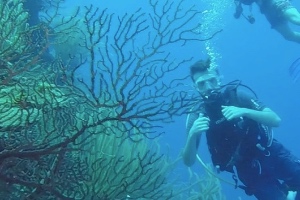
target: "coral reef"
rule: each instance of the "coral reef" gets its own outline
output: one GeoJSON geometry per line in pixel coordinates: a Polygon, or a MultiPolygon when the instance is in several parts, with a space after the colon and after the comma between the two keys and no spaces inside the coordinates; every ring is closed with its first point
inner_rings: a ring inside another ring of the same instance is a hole
{"type": "Polygon", "coordinates": [[[29,30],[29,26],[27,23],[28,17],[28,13],[23,9],[23,5],[22,1],[16,0],[3,0],[0,5],[0,24],[1,28],[0,39],[0,54],[1,56],[7,53],[21,53],[23,52],[27,42],[24,33],[29,30]]]}
{"type": "MultiPolygon", "coordinates": [[[[0,5],[1,24],[6,31],[1,32],[0,45],[0,167],[0,196],[9,199],[124,199],[188,199],[183,195],[192,187],[172,184],[170,175],[179,159],[172,161],[160,151],[160,146],[157,141],[162,133],[161,122],[172,122],[174,117],[187,112],[193,104],[193,97],[180,89],[181,83],[187,77],[181,76],[174,80],[166,81],[165,77],[177,72],[179,68],[189,62],[191,58],[177,61],[166,48],[175,45],[185,45],[190,42],[203,41],[195,30],[197,26],[191,21],[201,14],[193,7],[182,7],[184,0],[174,4],[168,1],[148,1],[152,11],[149,19],[141,8],[134,13],[116,17],[105,9],[101,10],[92,6],[78,9],[72,17],[66,18],[61,14],[61,5],[63,1],[45,1],[52,10],[44,13],[41,23],[27,27],[28,13],[23,9],[21,0],[4,0],[0,5]],[[52,58],[45,59],[45,52],[59,43],[71,49],[76,42],[67,43],[75,29],[80,31],[80,37],[74,36],[79,43],[81,51],[70,51],[62,57],[58,46],[52,58]],[[79,19],[79,11],[83,12],[83,19],[79,19]]],[[[202,197],[217,193],[218,189],[217,184],[212,181],[209,188],[203,189],[202,197]]]]}

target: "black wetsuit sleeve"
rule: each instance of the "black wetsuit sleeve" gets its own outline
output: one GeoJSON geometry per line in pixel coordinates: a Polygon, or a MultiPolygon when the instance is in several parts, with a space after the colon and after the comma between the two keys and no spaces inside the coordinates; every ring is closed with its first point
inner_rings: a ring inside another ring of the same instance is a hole
{"type": "Polygon", "coordinates": [[[261,111],[265,108],[266,108],[265,104],[264,104],[260,101],[254,96],[244,92],[239,91],[237,92],[237,96],[239,103],[240,107],[242,107],[251,109],[261,111]]]}

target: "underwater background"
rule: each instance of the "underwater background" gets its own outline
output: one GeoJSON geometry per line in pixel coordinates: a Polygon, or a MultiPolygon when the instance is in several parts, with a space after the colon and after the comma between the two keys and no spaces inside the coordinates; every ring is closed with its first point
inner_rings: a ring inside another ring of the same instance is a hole
{"type": "MultiPolygon", "coordinates": [[[[214,65],[219,68],[223,78],[223,83],[238,79],[255,91],[260,100],[273,110],[281,117],[282,121],[281,126],[274,129],[275,137],[280,141],[297,156],[300,157],[299,145],[300,137],[299,117],[300,111],[300,82],[294,81],[289,74],[289,67],[296,59],[300,57],[299,45],[285,40],[278,33],[271,29],[270,25],[260,12],[257,7],[253,6],[252,13],[256,20],[254,24],[248,23],[245,19],[241,18],[237,20],[233,17],[234,9],[233,1],[229,0],[185,0],[182,5],[189,7],[193,5],[203,13],[195,20],[195,24],[200,23],[199,30],[201,38],[207,38],[218,32],[212,39],[200,42],[199,41],[189,42],[182,46],[171,47],[166,50],[172,52],[172,56],[179,60],[193,58],[176,72],[181,77],[189,74],[189,66],[199,59],[205,59],[210,56],[213,60],[214,65]]],[[[142,13],[146,15],[150,12],[149,0],[73,0],[75,1],[66,0],[62,5],[64,15],[68,16],[72,14],[77,6],[88,6],[92,5],[101,9],[107,8],[107,13],[113,13],[117,16],[134,13],[140,8],[142,13]]],[[[164,128],[157,130],[165,132],[159,138],[160,150],[166,155],[170,156],[171,160],[176,160],[181,153],[185,144],[186,138],[185,123],[186,115],[175,117],[173,123],[158,123],[164,128]]],[[[250,200],[256,198],[245,195],[243,191],[235,189],[233,185],[220,181],[222,188],[222,192],[228,200],[250,200]]],[[[178,183],[188,182],[190,175],[187,168],[180,160],[171,179],[175,179],[174,185],[179,185],[178,183]]],[[[205,163],[210,163],[210,156],[203,136],[199,150],[199,154],[205,163]]],[[[207,173],[199,162],[192,167],[193,172],[200,175],[207,173]]],[[[193,90],[191,79],[187,79],[182,82],[185,90],[193,90]]],[[[217,175],[230,182],[234,182],[230,174],[222,173],[217,175]]],[[[90,75],[88,71],[80,70],[80,76],[84,79],[89,79],[90,75]]],[[[177,78],[176,73],[169,77],[165,77],[164,81],[169,82],[177,78]]],[[[295,7],[300,8],[300,1],[292,1],[295,7]]],[[[300,27],[292,27],[294,28],[300,31],[300,27]]],[[[248,13],[247,7],[243,12],[248,13]]],[[[300,72],[300,63],[297,72],[300,72]]],[[[124,199],[133,199],[128,196],[124,199]]],[[[112,28],[117,25],[111,24],[112,28]]]]}

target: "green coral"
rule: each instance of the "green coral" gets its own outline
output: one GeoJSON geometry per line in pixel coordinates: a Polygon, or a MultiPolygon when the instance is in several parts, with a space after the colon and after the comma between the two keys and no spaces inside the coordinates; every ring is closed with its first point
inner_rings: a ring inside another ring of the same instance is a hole
{"type": "Polygon", "coordinates": [[[0,6],[0,25],[1,29],[0,36],[0,56],[6,53],[11,52],[18,52],[20,53],[25,50],[23,49],[26,45],[26,39],[23,33],[27,31],[29,28],[27,21],[28,17],[28,13],[23,9],[23,4],[21,0],[2,0],[0,6]]]}
{"type": "Polygon", "coordinates": [[[89,155],[86,155],[91,167],[90,171],[92,179],[88,185],[89,190],[102,197],[106,197],[108,199],[121,199],[129,196],[134,199],[138,199],[142,197],[146,199],[160,199],[158,198],[167,199],[171,194],[170,185],[164,182],[165,177],[172,168],[172,165],[165,156],[160,157],[159,146],[154,143],[152,145],[145,141],[133,142],[124,137],[118,137],[114,134],[101,134],[93,138],[93,142],[89,151],[89,155]],[[161,196],[160,189],[165,191],[164,196],[161,196]]]}
{"type": "Polygon", "coordinates": [[[14,127],[23,127],[34,122],[38,121],[43,114],[48,114],[41,110],[45,110],[46,104],[49,108],[54,109],[62,107],[67,107],[69,100],[64,92],[55,85],[49,83],[45,80],[36,81],[32,79],[31,81],[24,82],[21,84],[16,84],[13,86],[2,86],[0,89],[0,121],[1,127],[6,129],[10,129],[14,127]],[[28,82],[32,82],[31,84],[28,82]]]}

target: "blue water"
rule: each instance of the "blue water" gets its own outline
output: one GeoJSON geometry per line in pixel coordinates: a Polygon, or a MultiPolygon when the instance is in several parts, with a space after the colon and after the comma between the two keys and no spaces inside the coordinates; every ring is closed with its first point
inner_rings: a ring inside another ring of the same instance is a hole
{"type": "MultiPolygon", "coordinates": [[[[300,83],[294,83],[289,74],[289,67],[294,60],[300,57],[300,45],[285,40],[274,30],[272,30],[268,22],[255,6],[253,8],[253,14],[256,20],[255,24],[249,24],[246,20],[242,19],[237,20],[233,18],[234,8],[230,7],[221,15],[223,32],[219,34],[212,40],[214,51],[220,55],[215,61],[224,77],[223,82],[228,82],[235,79],[240,79],[245,84],[255,90],[260,100],[277,113],[282,118],[282,123],[280,127],[275,129],[275,137],[285,145],[296,155],[300,157],[299,145],[300,137],[299,119],[300,109],[300,83]]],[[[174,158],[180,153],[184,146],[186,137],[185,132],[185,116],[177,118],[174,123],[165,125],[164,131],[167,132],[162,137],[161,142],[162,146],[170,145],[170,154],[174,158]]],[[[133,12],[139,7],[143,7],[146,13],[148,9],[148,0],[131,0],[125,1],[121,0],[99,1],[90,1],[85,1],[86,4],[92,3],[96,6],[103,8],[107,7],[109,12],[114,12],[117,14],[121,14],[133,12]]],[[[201,58],[206,58],[206,51],[204,43],[196,42],[183,49],[169,49],[175,54],[195,57],[194,61],[201,58]]],[[[236,189],[222,182],[223,190],[227,199],[233,200],[242,199],[254,199],[256,198],[247,196],[241,191],[236,189]]],[[[199,151],[205,162],[210,162],[205,141],[202,141],[200,150],[199,151]]],[[[200,1],[193,0],[188,2],[195,4],[200,8],[204,10],[206,9],[200,1]]],[[[182,173],[183,179],[186,175],[186,167],[182,164],[177,169],[182,173]]],[[[192,168],[199,173],[204,173],[202,168],[198,163],[192,168]]],[[[73,1],[67,2],[66,10],[73,8],[73,1]]],[[[292,2],[296,7],[300,8],[300,1],[294,1],[292,2]]],[[[188,73],[188,67],[181,73],[188,73]]],[[[231,181],[230,175],[223,175],[231,181]]],[[[300,27],[293,27],[300,32],[300,27]]]]}

